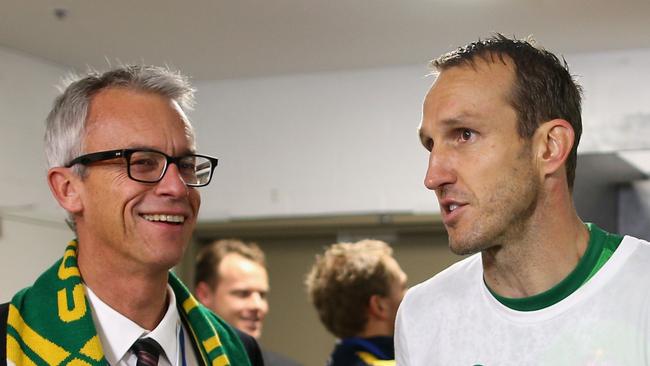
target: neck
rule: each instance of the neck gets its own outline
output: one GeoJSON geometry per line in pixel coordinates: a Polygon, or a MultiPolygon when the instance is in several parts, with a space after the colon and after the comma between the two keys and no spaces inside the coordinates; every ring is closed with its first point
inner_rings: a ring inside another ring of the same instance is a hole
{"type": "Polygon", "coordinates": [[[369,319],[363,331],[356,336],[362,338],[367,338],[381,336],[393,336],[394,328],[392,324],[387,324],[387,322],[378,320],[369,319]]]}
{"type": "Polygon", "coordinates": [[[135,270],[115,260],[114,256],[108,255],[101,250],[95,249],[104,247],[95,245],[86,245],[82,240],[82,235],[79,235],[78,260],[78,266],[85,284],[105,303],[146,330],[152,330],[158,325],[166,313],[168,301],[167,296],[167,289],[168,271],[153,272],[149,271],[135,270]]]}
{"type": "Polygon", "coordinates": [[[540,204],[523,231],[507,242],[482,252],[482,259],[484,271],[484,280],[491,290],[504,297],[517,298],[527,297],[547,291],[568,276],[575,267],[586,250],[589,239],[589,232],[578,216],[572,203],[570,194],[567,189],[566,192],[555,192],[542,198],[540,204]]]}

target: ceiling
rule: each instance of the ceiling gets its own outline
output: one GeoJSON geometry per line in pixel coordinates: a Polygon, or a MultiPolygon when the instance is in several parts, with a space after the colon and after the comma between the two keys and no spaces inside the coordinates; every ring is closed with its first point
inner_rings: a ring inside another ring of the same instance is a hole
{"type": "Polygon", "coordinates": [[[110,62],[140,62],[171,65],[199,80],[248,77],[425,63],[429,59],[456,46],[497,31],[521,37],[532,34],[552,51],[567,53],[650,47],[650,1],[644,0],[316,0],[118,0],[110,1],[88,0],[0,0],[0,45],[62,65],[85,69],[88,65],[103,68],[110,62]]]}

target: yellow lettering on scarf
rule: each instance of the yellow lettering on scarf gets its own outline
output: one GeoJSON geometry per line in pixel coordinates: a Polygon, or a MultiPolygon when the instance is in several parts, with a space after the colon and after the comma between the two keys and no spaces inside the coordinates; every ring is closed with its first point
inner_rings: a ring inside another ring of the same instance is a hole
{"type": "Polygon", "coordinates": [[[219,356],[212,362],[212,366],[224,366],[229,365],[228,359],[226,355],[224,354],[223,354],[219,356]]]}
{"type": "Polygon", "coordinates": [[[58,276],[62,281],[73,276],[80,277],[80,273],[78,267],[75,266],[69,267],[66,266],[66,260],[72,257],[73,259],[76,255],[76,251],[73,249],[67,249],[60,264],[58,272],[58,276]]]}
{"type": "Polygon", "coordinates": [[[103,354],[100,341],[97,335],[88,340],[85,344],[80,351],[80,353],[87,356],[96,361],[101,361],[103,354]]]}
{"type": "MultiPolygon", "coordinates": [[[[10,305],[8,320],[8,325],[14,328],[21,338],[24,343],[35,353],[50,365],[58,365],[70,355],[65,349],[45,338],[32,329],[29,325],[25,323],[17,308],[13,305],[10,305]]],[[[16,342],[16,351],[9,347],[10,354],[14,351],[18,353],[13,356],[16,357],[15,365],[21,365],[28,357],[23,354],[16,342]]]]}
{"type": "Polygon", "coordinates": [[[87,362],[77,358],[74,358],[74,359],[67,363],[66,365],[69,366],[90,366],[92,365],[87,362]]]}
{"type": "Polygon", "coordinates": [[[60,319],[65,322],[71,322],[82,318],[86,313],[86,305],[83,287],[81,284],[76,284],[73,289],[72,293],[73,301],[73,306],[71,310],[68,304],[67,289],[62,289],[57,292],[58,314],[60,319]]]}

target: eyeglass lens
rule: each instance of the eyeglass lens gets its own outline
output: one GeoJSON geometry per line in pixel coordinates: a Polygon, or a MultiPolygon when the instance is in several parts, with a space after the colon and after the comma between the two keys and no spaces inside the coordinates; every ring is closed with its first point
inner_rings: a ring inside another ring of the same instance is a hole
{"type": "MultiPolygon", "coordinates": [[[[160,180],[165,172],[167,163],[167,159],[165,155],[157,152],[147,151],[137,151],[132,153],[129,159],[129,173],[133,179],[139,180],[145,182],[155,182],[160,180]]],[[[205,184],[209,181],[212,170],[211,167],[211,161],[206,158],[199,156],[190,155],[179,159],[176,164],[183,180],[186,184],[195,185],[200,185],[205,184]]]]}

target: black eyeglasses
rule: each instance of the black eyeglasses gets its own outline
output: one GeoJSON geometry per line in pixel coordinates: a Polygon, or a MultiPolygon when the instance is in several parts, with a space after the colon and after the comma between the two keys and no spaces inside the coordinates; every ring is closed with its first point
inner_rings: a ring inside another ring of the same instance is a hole
{"type": "Polygon", "coordinates": [[[166,172],[168,167],[172,163],[176,165],[185,184],[192,187],[201,187],[209,184],[214,170],[219,160],[210,156],[191,154],[175,157],[169,156],[159,151],[148,149],[123,149],[121,150],[114,150],[91,153],[80,156],[74,159],[64,166],[68,168],[76,164],[87,165],[96,162],[119,158],[125,158],[127,165],[127,171],[129,178],[135,181],[146,183],[155,183],[161,181],[166,172]]]}

